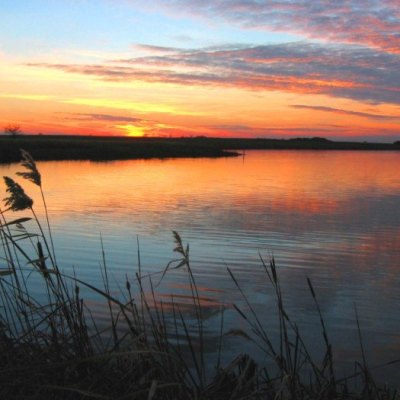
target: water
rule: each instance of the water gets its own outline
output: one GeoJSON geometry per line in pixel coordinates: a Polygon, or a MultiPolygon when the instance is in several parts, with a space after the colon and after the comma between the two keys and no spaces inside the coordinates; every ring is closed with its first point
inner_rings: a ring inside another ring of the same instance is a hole
{"type": "MultiPolygon", "coordinates": [[[[38,162],[50,212],[59,265],[69,273],[74,267],[78,277],[101,287],[101,235],[103,240],[107,262],[115,293],[119,284],[123,286],[127,275],[133,281],[138,268],[138,241],[142,271],[153,275],[154,282],[159,284],[162,269],[175,257],[172,230],[176,230],[190,246],[191,261],[203,303],[206,307],[205,325],[209,338],[211,352],[215,349],[220,323],[221,309],[225,309],[224,315],[225,331],[238,328],[249,331],[246,324],[232,308],[233,303],[248,311],[238,291],[226,272],[227,265],[234,272],[244,291],[273,336],[278,328],[273,312],[275,300],[261,265],[260,254],[268,263],[271,256],[275,257],[284,290],[287,310],[299,326],[316,355],[323,347],[321,331],[306,281],[308,276],[313,282],[334,348],[334,353],[343,368],[349,370],[354,359],[361,359],[353,304],[357,305],[368,360],[373,365],[400,358],[400,273],[400,152],[309,151],[251,151],[243,158],[155,160],[137,160],[102,163],[84,162],[38,162]]],[[[168,304],[171,292],[175,294],[175,301],[185,304],[188,292],[186,271],[179,269],[168,272],[156,292],[168,304]]],[[[226,336],[224,347],[227,357],[241,351],[251,351],[251,345],[241,338],[226,336]]],[[[27,182],[23,185],[35,201],[38,213],[42,215],[39,195],[33,185],[27,182]]],[[[396,369],[379,369],[380,379],[400,379],[396,369]]],[[[101,320],[104,310],[88,292],[96,316],[101,320]]],[[[0,174],[12,176],[19,166],[0,166],[0,174]]]]}

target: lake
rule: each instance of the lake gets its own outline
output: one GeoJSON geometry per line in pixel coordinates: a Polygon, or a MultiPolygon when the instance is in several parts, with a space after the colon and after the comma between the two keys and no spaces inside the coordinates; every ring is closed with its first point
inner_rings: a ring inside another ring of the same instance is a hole
{"type": "MultiPolygon", "coordinates": [[[[224,332],[237,328],[250,333],[249,328],[233,308],[233,302],[246,312],[246,305],[227,272],[228,265],[273,336],[277,334],[278,326],[273,313],[275,299],[262,267],[260,256],[268,263],[271,257],[275,258],[285,297],[285,306],[314,352],[321,355],[324,347],[317,313],[306,280],[308,276],[312,281],[327,325],[335,356],[343,370],[351,371],[354,359],[361,360],[354,307],[356,303],[368,361],[373,365],[400,358],[400,152],[314,151],[248,151],[244,157],[208,159],[131,160],[102,163],[88,162],[38,162],[53,229],[58,262],[62,269],[69,272],[74,268],[79,278],[101,287],[101,234],[114,292],[118,292],[118,284],[124,286],[126,276],[133,280],[138,269],[138,242],[142,273],[151,275],[158,294],[167,305],[173,292],[176,300],[185,306],[189,294],[186,271],[179,269],[169,271],[160,284],[161,274],[169,261],[176,258],[172,230],[177,231],[190,246],[191,264],[205,309],[205,327],[210,339],[210,355],[215,349],[214,339],[218,336],[222,309],[224,309],[224,332]]],[[[227,335],[224,345],[227,357],[251,349],[252,345],[242,338],[227,335]]],[[[378,379],[400,380],[396,367],[377,370],[378,379]]],[[[27,181],[23,186],[34,199],[38,213],[42,215],[39,192],[27,181]]],[[[101,320],[104,310],[88,292],[95,315],[101,320]]],[[[20,167],[14,164],[0,167],[1,174],[12,176],[20,167]]]]}

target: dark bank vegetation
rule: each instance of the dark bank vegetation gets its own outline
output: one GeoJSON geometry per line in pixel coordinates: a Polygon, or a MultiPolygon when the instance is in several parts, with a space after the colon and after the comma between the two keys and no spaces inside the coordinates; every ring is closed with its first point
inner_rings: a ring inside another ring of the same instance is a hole
{"type": "Polygon", "coordinates": [[[14,135],[0,136],[0,163],[10,163],[19,161],[19,149],[23,148],[30,152],[36,160],[92,160],[96,161],[109,160],[159,158],[192,157],[213,157],[234,156],[247,149],[299,149],[322,150],[400,150],[399,146],[395,144],[350,142],[335,142],[322,138],[298,138],[286,140],[270,139],[244,139],[199,137],[187,138],[146,138],[71,136],[23,135],[18,133],[14,135]]]}
{"type": "MultiPolygon", "coordinates": [[[[76,273],[66,274],[58,263],[44,196],[43,197],[45,216],[43,222],[36,216],[34,203],[17,181],[10,177],[4,177],[7,194],[1,211],[0,234],[1,241],[0,292],[0,399],[7,399],[235,399],[400,399],[400,395],[392,388],[377,385],[366,361],[360,333],[361,360],[355,363],[354,374],[344,378],[336,371],[331,341],[318,301],[318,296],[309,279],[305,282],[315,303],[315,311],[320,320],[321,339],[325,348],[316,360],[312,357],[294,320],[286,311],[277,268],[273,259],[267,262],[260,258],[260,266],[265,272],[265,283],[276,300],[276,310],[271,312],[271,318],[278,318],[280,328],[278,340],[272,340],[268,331],[269,322],[260,319],[242,289],[240,281],[228,267],[227,274],[243,297],[246,310],[236,304],[231,304],[247,327],[225,332],[222,311],[220,318],[220,333],[216,344],[218,356],[214,364],[209,364],[205,347],[207,338],[203,323],[204,311],[196,284],[196,277],[190,265],[189,246],[185,246],[179,234],[173,233],[177,258],[171,262],[155,277],[145,275],[139,266],[135,279],[126,279],[118,294],[110,290],[109,269],[103,251],[102,264],[103,287],[97,287],[80,279],[78,265],[76,273]],[[172,302],[172,308],[167,309],[157,294],[156,286],[170,270],[179,268],[186,274],[191,294],[191,318],[190,322],[178,303],[172,302]],[[222,364],[223,339],[226,334],[234,335],[241,339],[253,341],[272,367],[257,364],[250,354],[239,354],[230,362],[222,364]],[[108,313],[108,329],[103,329],[98,325],[82,294],[85,290],[93,291],[101,298],[108,313]],[[41,289],[39,297],[31,284],[32,275],[37,277],[41,289]],[[23,210],[27,215],[14,214],[23,210]],[[166,324],[172,318],[173,323],[166,324]]],[[[35,163],[28,153],[23,152],[23,171],[17,175],[34,183],[43,196],[41,178],[35,163]]]]}
{"type": "Polygon", "coordinates": [[[320,137],[298,137],[300,138],[284,139],[251,139],[229,138],[208,138],[198,139],[194,138],[193,140],[202,140],[219,145],[226,149],[235,150],[257,149],[296,150],[381,150],[398,150],[397,142],[393,144],[391,143],[354,142],[344,142],[328,140],[328,139],[320,137]]]}
{"type": "Polygon", "coordinates": [[[23,148],[30,152],[36,160],[92,160],[96,161],[109,160],[159,158],[184,157],[217,157],[234,155],[234,153],[223,150],[221,146],[207,143],[198,143],[175,139],[157,139],[114,137],[66,136],[25,135],[16,138],[6,137],[0,137],[0,162],[6,163],[19,161],[20,155],[19,149],[23,148]]]}

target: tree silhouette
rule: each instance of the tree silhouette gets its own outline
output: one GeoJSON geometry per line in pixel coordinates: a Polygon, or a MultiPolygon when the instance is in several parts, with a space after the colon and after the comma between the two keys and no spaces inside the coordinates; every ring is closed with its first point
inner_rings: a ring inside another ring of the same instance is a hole
{"type": "Polygon", "coordinates": [[[9,135],[13,137],[14,138],[18,137],[16,136],[22,133],[22,131],[19,125],[9,125],[4,128],[4,132],[9,135]]]}

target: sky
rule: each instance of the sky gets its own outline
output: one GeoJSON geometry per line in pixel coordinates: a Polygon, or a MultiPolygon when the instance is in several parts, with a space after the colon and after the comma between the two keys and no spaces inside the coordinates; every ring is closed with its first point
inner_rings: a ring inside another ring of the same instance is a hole
{"type": "Polygon", "coordinates": [[[17,124],[25,134],[71,134],[127,136],[203,136],[263,138],[323,137],[336,140],[392,142],[400,139],[400,8],[398,0],[228,0],[0,0],[0,128],[17,124]]]}

